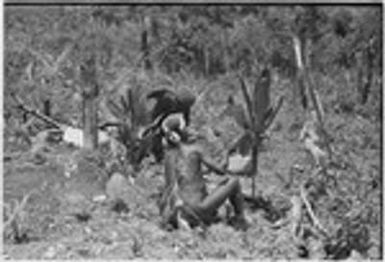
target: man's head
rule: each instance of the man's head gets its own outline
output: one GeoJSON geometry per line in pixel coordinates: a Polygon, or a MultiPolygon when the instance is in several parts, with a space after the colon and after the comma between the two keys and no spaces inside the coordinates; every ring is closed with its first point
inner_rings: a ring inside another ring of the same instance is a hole
{"type": "Polygon", "coordinates": [[[163,136],[163,140],[165,144],[172,145],[176,145],[187,140],[186,123],[186,122],[182,114],[178,113],[180,114],[173,114],[166,117],[162,123],[161,128],[163,136]]]}

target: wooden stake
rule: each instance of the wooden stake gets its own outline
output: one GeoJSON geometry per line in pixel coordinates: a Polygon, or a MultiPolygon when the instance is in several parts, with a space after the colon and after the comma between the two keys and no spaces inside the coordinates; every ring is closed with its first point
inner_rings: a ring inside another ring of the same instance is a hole
{"type": "Polygon", "coordinates": [[[93,89],[96,89],[96,87],[92,87],[88,90],[83,92],[83,131],[84,147],[88,149],[92,149],[92,150],[97,148],[98,139],[97,130],[98,132],[97,121],[97,110],[96,101],[93,89]]]}
{"type": "Polygon", "coordinates": [[[97,148],[98,140],[97,109],[97,98],[99,91],[98,85],[96,77],[96,64],[95,53],[89,59],[85,61],[84,65],[82,65],[82,72],[81,76],[83,81],[84,87],[82,95],[83,97],[83,132],[84,146],[85,148],[93,150],[97,148]]]}

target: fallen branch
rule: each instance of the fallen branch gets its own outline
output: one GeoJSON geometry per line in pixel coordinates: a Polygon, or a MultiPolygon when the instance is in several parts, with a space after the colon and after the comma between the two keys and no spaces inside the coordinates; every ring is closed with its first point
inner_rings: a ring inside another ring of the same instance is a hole
{"type": "Polygon", "coordinates": [[[271,226],[271,228],[276,229],[278,229],[285,226],[290,224],[291,226],[291,231],[294,238],[294,239],[298,239],[301,237],[302,233],[302,201],[300,197],[296,196],[291,196],[290,201],[292,206],[290,214],[285,218],[278,221],[271,226]]]}
{"type": "Polygon", "coordinates": [[[11,95],[15,100],[17,104],[17,107],[23,111],[33,115],[47,123],[52,125],[59,129],[64,130],[65,126],[66,125],[62,124],[55,120],[25,105],[25,103],[21,100],[22,99],[15,94],[13,92],[11,95]]]}
{"type": "MultiPolygon", "coordinates": [[[[49,124],[53,125],[56,128],[63,132],[63,141],[68,142],[66,143],[72,144],[79,147],[84,147],[83,131],[82,129],[69,126],[70,125],[63,124],[25,105],[25,103],[15,94],[11,94],[17,103],[17,107],[24,111],[33,115],[49,124]]],[[[98,134],[98,138],[99,144],[103,144],[109,141],[110,137],[107,132],[99,131],[98,134]]],[[[108,122],[98,128],[104,128],[110,126],[120,126],[124,124],[118,122],[114,123],[108,122]]]]}
{"type": "Polygon", "coordinates": [[[291,216],[291,220],[292,234],[295,239],[298,238],[302,237],[303,230],[302,227],[302,221],[303,217],[302,210],[302,203],[301,198],[295,195],[296,196],[292,196],[290,200],[292,205],[291,216]]]}
{"type": "Polygon", "coordinates": [[[316,216],[312,209],[311,205],[306,196],[306,191],[305,193],[304,185],[301,185],[300,190],[300,196],[302,200],[305,205],[306,209],[308,213],[312,223],[322,234],[328,238],[329,237],[329,233],[327,231],[322,225],[319,220],[316,216]]]}

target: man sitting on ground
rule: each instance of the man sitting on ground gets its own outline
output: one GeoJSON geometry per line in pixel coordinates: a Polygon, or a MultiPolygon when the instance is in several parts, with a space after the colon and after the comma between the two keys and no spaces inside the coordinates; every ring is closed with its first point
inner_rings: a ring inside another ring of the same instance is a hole
{"type": "Polygon", "coordinates": [[[243,198],[239,181],[236,177],[226,176],[211,194],[208,193],[203,175],[202,168],[204,166],[218,174],[223,175],[230,172],[223,169],[216,164],[203,153],[202,147],[198,144],[197,140],[191,137],[182,126],[185,124],[174,117],[164,119],[162,124],[163,138],[163,145],[165,149],[165,159],[164,163],[165,171],[165,190],[160,201],[160,210],[164,224],[170,224],[177,227],[179,215],[192,226],[203,224],[209,224],[214,220],[218,208],[228,199],[233,207],[235,215],[232,221],[237,228],[246,229],[248,224],[245,219],[243,198]]]}

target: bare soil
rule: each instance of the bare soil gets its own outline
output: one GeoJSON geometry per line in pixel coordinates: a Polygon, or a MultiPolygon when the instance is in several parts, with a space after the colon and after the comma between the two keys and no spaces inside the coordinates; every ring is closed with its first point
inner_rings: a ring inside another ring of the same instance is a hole
{"type": "MultiPolygon", "coordinates": [[[[265,141],[259,160],[259,171],[256,181],[258,196],[269,201],[271,208],[247,206],[247,212],[253,223],[246,232],[236,230],[226,223],[226,211],[224,207],[219,212],[222,220],[204,230],[198,228],[191,231],[176,230],[169,232],[159,226],[158,208],[156,204],[157,195],[162,184],[162,167],[146,159],[141,171],[128,181],[128,188],[122,197],[128,208],[127,212],[118,213],[112,209],[113,204],[110,200],[98,201],[97,197],[104,195],[108,178],[103,166],[93,154],[63,145],[50,145],[47,150],[34,154],[22,149],[22,145],[13,143],[6,138],[5,155],[13,155],[4,159],[4,200],[6,205],[15,200],[19,201],[28,193],[32,193],[18,219],[19,237],[5,237],[4,251],[6,258],[19,259],[131,259],[135,258],[168,259],[256,259],[264,258],[277,259],[299,258],[300,253],[292,238],[290,226],[275,229],[271,227],[272,223],[286,216],[290,206],[289,197],[298,193],[298,185],[312,174],[311,161],[296,137],[298,126],[285,124],[294,121],[283,112],[273,126],[270,139],[265,141]],[[296,170],[295,165],[303,168],[303,172],[296,170]]],[[[369,136],[367,132],[376,133],[376,125],[365,119],[334,115],[328,126],[335,136],[334,146],[339,153],[336,157],[347,161],[352,166],[344,168],[330,168],[330,172],[338,179],[337,188],[327,181],[328,195],[321,196],[313,202],[315,212],[329,232],[335,232],[343,223],[343,214],[355,211],[366,216],[360,223],[368,227],[371,246],[363,257],[380,258],[381,189],[379,147],[379,136],[369,136]]],[[[310,238],[310,258],[325,258],[325,252],[321,241],[316,238],[310,238]]],[[[251,185],[249,178],[240,177],[245,195],[250,195],[251,185]]],[[[215,187],[216,176],[211,174],[208,178],[209,188],[215,187]]]]}

